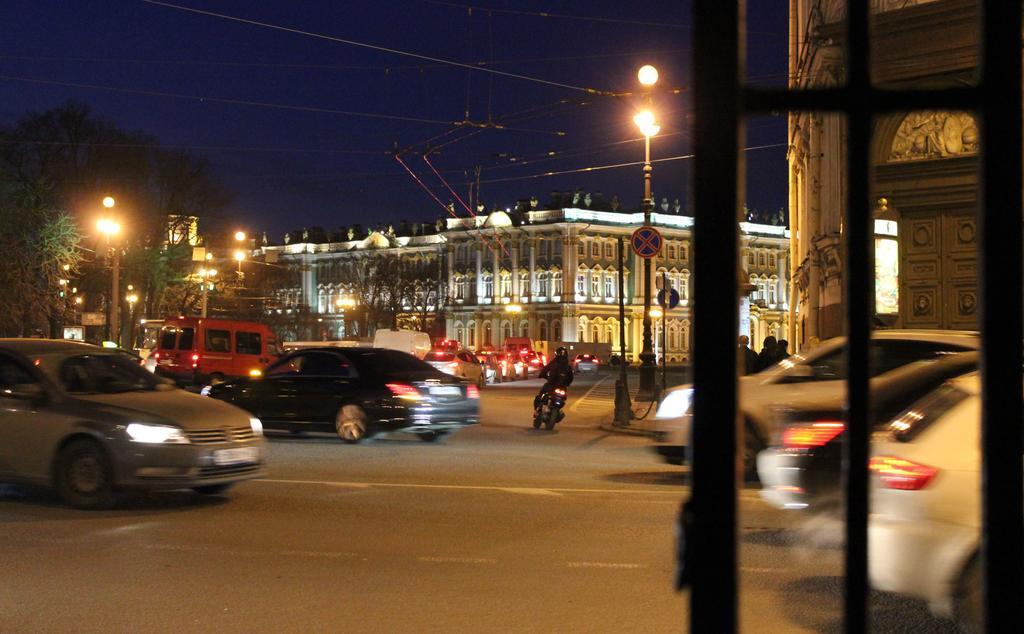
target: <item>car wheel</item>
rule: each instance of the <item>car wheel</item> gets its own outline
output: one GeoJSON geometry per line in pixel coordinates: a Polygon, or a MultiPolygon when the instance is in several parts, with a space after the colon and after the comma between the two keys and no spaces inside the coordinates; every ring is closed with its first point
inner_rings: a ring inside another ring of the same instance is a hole
{"type": "Polygon", "coordinates": [[[222,483],[222,484],[198,486],[199,487],[193,487],[193,491],[202,495],[220,495],[226,493],[233,487],[235,483],[222,483]]]}
{"type": "Polygon", "coordinates": [[[342,407],[337,414],[335,424],[337,434],[344,441],[351,444],[358,443],[366,437],[367,431],[366,413],[359,405],[349,404],[342,407]]]}
{"type": "Polygon", "coordinates": [[[742,456],[743,460],[743,472],[745,481],[752,482],[758,480],[757,467],[757,459],[758,453],[765,448],[759,438],[753,430],[752,426],[749,421],[745,424],[744,435],[744,443],[742,456]]]}
{"type": "Polygon", "coordinates": [[[57,462],[55,478],[56,487],[61,498],[71,506],[83,509],[104,509],[113,506],[115,501],[113,475],[113,469],[106,453],[96,441],[82,439],[72,442],[60,452],[57,462]]]}
{"type": "Polygon", "coordinates": [[[422,441],[427,442],[434,442],[439,440],[443,438],[446,434],[446,432],[427,431],[429,432],[421,432],[417,434],[418,438],[422,441]]]}
{"type": "Polygon", "coordinates": [[[969,633],[983,632],[983,624],[982,585],[980,559],[976,556],[968,565],[961,577],[955,601],[954,614],[959,625],[962,630],[969,633]]]}

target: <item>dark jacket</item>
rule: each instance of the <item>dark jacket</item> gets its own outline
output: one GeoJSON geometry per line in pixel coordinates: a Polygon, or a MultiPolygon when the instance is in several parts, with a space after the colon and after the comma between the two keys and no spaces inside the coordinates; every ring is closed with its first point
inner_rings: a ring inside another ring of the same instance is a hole
{"type": "Polygon", "coordinates": [[[574,374],[567,358],[555,356],[540,372],[538,377],[546,380],[547,384],[551,386],[567,387],[573,382],[574,374]]]}
{"type": "Polygon", "coordinates": [[[761,369],[759,363],[759,358],[757,354],[747,346],[741,346],[742,353],[743,371],[746,375],[752,374],[757,372],[761,369]]]}

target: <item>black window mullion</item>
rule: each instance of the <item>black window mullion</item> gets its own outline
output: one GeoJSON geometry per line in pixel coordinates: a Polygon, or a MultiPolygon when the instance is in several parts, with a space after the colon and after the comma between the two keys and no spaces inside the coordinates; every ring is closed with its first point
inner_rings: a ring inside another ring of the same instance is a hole
{"type": "Polygon", "coordinates": [[[869,408],[869,354],[874,251],[869,247],[871,212],[870,145],[871,141],[873,97],[870,76],[869,2],[865,0],[848,0],[846,57],[848,102],[847,121],[847,195],[846,199],[844,283],[847,344],[845,350],[848,370],[846,407],[847,429],[843,444],[843,480],[845,492],[845,565],[843,619],[845,632],[865,632],[867,628],[867,557],[869,408]]]}
{"type": "Polygon", "coordinates": [[[734,350],[738,328],[738,263],[737,240],[741,161],[740,144],[743,43],[740,16],[743,1],[694,0],[693,61],[695,124],[693,131],[695,160],[694,173],[694,305],[700,308],[694,312],[694,416],[691,502],[694,524],[687,543],[689,575],[693,582],[690,606],[691,631],[725,633],[737,631],[737,502],[736,429],[737,393],[736,354],[722,352],[734,350]]]}
{"type": "Polygon", "coordinates": [[[981,275],[982,377],[982,549],[984,600],[986,632],[1019,631],[1024,620],[1024,551],[1021,520],[1024,510],[1022,415],[1021,367],[1022,359],[1022,177],[1022,125],[1021,2],[1005,0],[986,0],[983,7],[981,89],[983,99],[981,149],[983,175],[979,254],[981,275]]]}

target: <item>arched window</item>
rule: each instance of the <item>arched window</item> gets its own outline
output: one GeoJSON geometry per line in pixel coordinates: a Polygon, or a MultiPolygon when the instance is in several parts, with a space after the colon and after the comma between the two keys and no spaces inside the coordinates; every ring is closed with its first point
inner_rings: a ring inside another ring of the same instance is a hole
{"type": "Polygon", "coordinates": [[[618,343],[618,331],[615,323],[610,323],[606,325],[606,341],[611,344],[617,347],[618,343]]]}
{"type": "Polygon", "coordinates": [[[675,350],[679,349],[679,345],[678,336],[679,334],[677,326],[674,323],[669,326],[668,331],[668,346],[667,346],[669,350],[675,350]]]}
{"type": "Polygon", "coordinates": [[[616,297],[615,280],[613,274],[609,273],[604,276],[604,296],[607,298],[612,298],[616,297]]]}
{"type": "Polygon", "coordinates": [[[558,319],[552,322],[552,340],[557,341],[562,341],[562,334],[561,323],[558,319]]]}
{"type": "Polygon", "coordinates": [[[748,251],[747,256],[748,267],[753,268],[756,264],[756,254],[752,251],[748,251]]]}
{"type": "Polygon", "coordinates": [[[595,271],[591,277],[591,297],[596,298],[601,298],[601,281],[602,277],[600,271],[595,271]]]}
{"type": "Polygon", "coordinates": [[[591,241],[591,257],[596,260],[596,259],[600,259],[601,255],[601,244],[598,240],[591,241]]]}
{"type": "Polygon", "coordinates": [[[767,276],[763,275],[759,278],[758,284],[759,298],[763,300],[768,301],[768,283],[767,276]]]}
{"type": "Polygon", "coordinates": [[[609,241],[604,244],[604,257],[609,260],[613,259],[614,255],[614,242],[609,241]]]}
{"type": "Polygon", "coordinates": [[[500,297],[510,297],[512,293],[511,275],[507,273],[502,273],[500,277],[500,297]]]}
{"type": "Polygon", "coordinates": [[[689,342],[690,322],[687,320],[683,320],[681,326],[682,349],[685,351],[689,350],[689,342]]]}
{"type": "Polygon", "coordinates": [[[586,294],[587,274],[585,269],[581,269],[577,274],[576,279],[576,286],[575,291],[577,296],[585,296],[586,294]]]}
{"type": "Polygon", "coordinates": [[[549,296],[548,273],[544,272],[540,272],[537,277],[538,281],[538,295],[545,298],[549,296]]]}
{"type": "Polygon", "coordinates": [[[678,290],[681,301],[688,301],[689,297],[689,286],[690,276],[688,271],[683,271],[680,275],[680,281],[678,290]]]}
{"type": "Polygon", "coordinates": [[[465,334],[465,330],[462,322],[456,322],[455,327],[455,338],[460,344],[460,346],[465,347],[466,345],[465,334]]]}
{"type": "Polygon", "coordinates": [[[526,297],[530,294],[529,283],[529,275],[528,271],[521,271],[519,274],[519,292],[520,296],[526,297]]]}
{"type": "Polygon", "coordinates": [[[676,259],[676,248],[675,244],[669,244],[667,251],[667,256],[670,261],[676,259]]]}
{"type": "Polygon", "coordinates": [[[548,259],[548,240],[542,238],[538,240],[538,245],[539,257],[542,259],[548,259]]]}
{"type": "Polygon", "coordinates": [[[509,339],[513,336],[513,327],[511,322],[505,321],[502,327],[502,341],[509,339]]]}
{"type": "Polygon", "coordinates": [[[771,268],[775,268],[777,264],[777,257],[775,252],[771,252],[768,257],[768,266],[771,268]]]}
{"type": "Polygon", "coordinates": [[[494,296],[494,283],[493,276],[489,274],[483,276],[484,285],[484,289],[483,298],[490,298],[494,296]]]}
{"type": "Polygon", "coordinates": [[[492,331],[492,325],[490,320],[484,321],[483,334],[483,345],[488,346],[493,346],[492,331]]]}
{"type": "Polygon", "coordinates": [[[684,262],[688,262],[689,258],[689,242],[682,242],[680,249],[680,259],[684,262]]]}
{"type": "Polygon", "coordinates": [[[477,347],[476,332],[476,323],[471,321],[469,324],[467,329],[468,335],[467,345],[471,347],[477,347]]]}
{"type": "Polygon", "coordinates": [[[465,299],[465,277],[461,275],[455,276],[455,297],[457,300],[461,300],[465,299]]]}
{"type": "Polygon", "coordinates": [[[577,252],[578,256],[586,257],[586,241],[582,240],[578,240],[577,247],[577,252]]]}
{"type": "Polygon", "coordinates": [[[750,297],[751,301],[755,301],[761,298],[758,286],[759,278],[755,275],[750,275],[749,279],[750,283],[754,288],[751,292],[750,297]]]}
{"type": "Polygon", "coordinates": [[[592,342],[598,342],[603,343],[601,336],[601,328],[598,324],[594,324],[591,329],[592,337],[592,342]]]}
{"type": "Polygon", "coordinates": [[[768,283],[767,290],[768,291],[767,300],[768,304],[773,305],[777,304],[777,288],[778,278],[775,276],[771,276],[768,283]]]}
{"type": "Polygon", "coordinates": [[[540,320],[538,323],[538,337],[540,341],[547,341],[547,322],[544,320],[540,320]]]}
{"type": "Polygon", "coordinates": [[[762,251],[759,255],[759,265],[764,268],[767,264],[766,259],[766,254],[762,251]]]}
{"type": "Polygon", "coordinates": [[[551,274],[551,295],[556,297],[561,296],[562,292],[562,275],[560,271],[556,271],[551,274]]]}

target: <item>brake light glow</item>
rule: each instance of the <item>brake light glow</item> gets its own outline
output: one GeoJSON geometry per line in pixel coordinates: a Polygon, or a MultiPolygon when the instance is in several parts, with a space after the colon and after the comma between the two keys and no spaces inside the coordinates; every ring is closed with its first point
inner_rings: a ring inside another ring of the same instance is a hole
{"type": "Polygon", "coordinates": [[[160,357],[160,353],[158,352],[154,352],[153,354],[154,358],[158,360],[160,357]]]}
{"type": "Polygon", "coordinates": [[[467,398],[474,399],[480,399],[480,392],[478,387],[473,384],[467,385],[467,390],[466,392],[467,398]]]}
{"type": "Polygon", "coordinates": [[[938,469],[893,456],[875,456],[870,459],[869,470],[878,477],[885,488],[900,490],[919,490],[925,488],[939,471],[938,469]]]}
{"type": "Polygon", "coordinates": [[[398,383],[387,383],[386,386],[396,398],[411,400],[420,400],[423,398],[421,393],[414,387],[408,384],[398,383]]]}
{"type": "Polygon", "coordinates": [[[564,389],[560,388],[554,388],[554,393],[561,396],[565,396],[566,395],[566,391],[564,389]]]}
{"type": "Polygon", "coordinates": [[[823,446],[842,433],[845,427],[844,422],[828,421],[820,421],[815,423],[792,425],[785,428],[782,434],[782,442],[785,447],[798,448],[806,448],[823,446]]]}
{"type": "Polygon", "coordinates": [[[193,362],[198,362],[200,358],[200,355],[196,354],[193,354],[192,357],[191,356],[193,362]]]}

